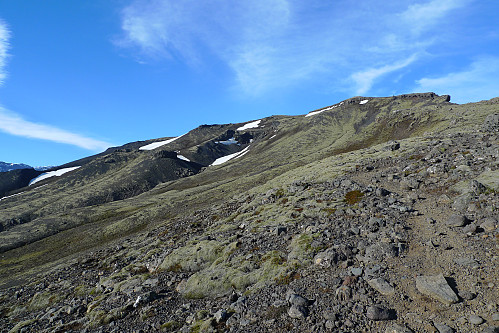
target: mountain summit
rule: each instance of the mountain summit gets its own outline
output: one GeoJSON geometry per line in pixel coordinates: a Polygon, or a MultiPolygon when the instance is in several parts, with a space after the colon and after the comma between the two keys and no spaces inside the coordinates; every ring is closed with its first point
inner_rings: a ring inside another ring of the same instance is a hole
{"type": "Polygon", "coordinates": [[[288,332],[357,331],[374,332],[449,331],[453,329],[493,332],[498,322],[497,258],[499,183],[498,157],[499,137],[499,99],[461,105],[450,103],[450,96],[424,93],[385,97],[356,97],[298,116],[273,116],[238,124],[202,125],[183,135],[130,143],[35,175],[28,184],[9,190],[0,201],[0,307],[2,331],[77,331],[288,332]]]}

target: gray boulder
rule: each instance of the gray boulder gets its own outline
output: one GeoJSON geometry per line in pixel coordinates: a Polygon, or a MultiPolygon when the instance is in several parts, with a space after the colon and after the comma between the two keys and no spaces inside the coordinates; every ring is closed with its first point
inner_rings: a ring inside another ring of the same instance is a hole
{"type": "Polygon", "coordinates": [[[457,302],[460,300],[456,294],[451,288],[442,274],[433,276],[420,276],[416,277],[416,286],[418,290],[423,294],[431,297],[445,304],[449,305],[457,302]]]}

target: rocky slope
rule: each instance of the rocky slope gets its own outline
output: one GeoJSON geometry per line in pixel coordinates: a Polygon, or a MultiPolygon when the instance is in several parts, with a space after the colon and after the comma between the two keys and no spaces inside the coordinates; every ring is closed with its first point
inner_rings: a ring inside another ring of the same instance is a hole
{"type": "Polygon", "coordinates": [[[172,332],[288,332],[495,332],[499,330],[498,254],[499,184],[499,100],[462,105],[450,104],[448,96],[417,94],[386,98],[357,97],[301,117],[274,116],[262,120],[257,127],[237,132],[242,124],[201,127],[157,150],[139,151],[139,146],[98,156],[73,173],[0,202],[2,253],[1,265],[0,326],[3,331],[172,332]],[[148,177],[184,166],[175,151],[191,160],[194,169],[183,177],[158,178],[153,186],[144,186],[148,177]],[[120,181],[141,188],[120,197],[100,197],[100,191],[119,188],[120,181]],[[248,148],[247,153],[218,166],[209,166],[216,158],[248,148]],[[240,145],[220,144],[234,136],[240,145]],[[107,158],[118,162],[118,167],[105,167],[107,158]],[[169,164],[158,164],[157,159],[167,159],[169,164]]]}

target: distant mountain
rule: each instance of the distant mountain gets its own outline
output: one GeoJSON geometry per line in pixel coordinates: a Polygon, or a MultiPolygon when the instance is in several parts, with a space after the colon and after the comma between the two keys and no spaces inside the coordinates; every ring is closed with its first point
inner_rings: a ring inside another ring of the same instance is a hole
{"type": "Polygon", "coordinates": [[[21,164],[2,162],[0,160],[0,172],[5,172],[13,170],[22,169],[32,169],[34,168],[30,166],[25,164],[21,164]]]}
{"type": "Polygon", "coordinates": [[[37,166],[33,167],[35,170],[40,171],[45,171],[55,169],[58,167],[56,166],[37,166]]]}
{"type": "Polygon", "coordinates": [[[450,96],[424,93],[385,97],[356,97],[298,116],[277,115],[238,124],[202,125],[181,136],[134,142],[47,170],[23,169],[1,173],[6,194],[0,197],[0,331],[33,331],[295,332],[419,332],[434,331],[437,326],[474,332],[479,328],[469,320],[456,320],[456,313],[474,314],[474,323],[485,322],[479,331],[496,332],[494,317],[499,298],[494,282],[499,280],[496,251],[499,234],[499,99],[459,105],[450,102],[450,96]]]}

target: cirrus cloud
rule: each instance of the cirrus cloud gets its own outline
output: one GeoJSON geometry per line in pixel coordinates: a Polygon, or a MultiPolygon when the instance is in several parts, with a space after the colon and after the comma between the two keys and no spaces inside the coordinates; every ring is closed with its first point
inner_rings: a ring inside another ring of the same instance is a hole
{"type": "Polygon", "coordinates": [[[364,94],[369,91],[377,79],[385,75],[404,68],[411,64],[417,59],[417,55],[413,55],[408,58],[400,62],[394,64],[388,65],[383,66],[378,68],[372,68],[367,70],[354,73],[351,77],[357,87],[356,94],[360,95],[364,94]]]}
{"type": "Polygon", "coordinates": [[[5,22],[3,22],[0,18],[0,85],[2,85],[6,76],[5,68],[6,62],[8,55],[9,44],[10,32],[5,22]]]}
{"type": "Polygon", "coordinates": [[[103,141],[97,140],[61,129],[50,125],[40,124],[28,121],[0,106],[0,131],[17,136],[34,139],[40,139],[55,142],[73,145],[85,149],[95,151],[105,150],[107,148],[111,146],[111,144],[103,141]]]}
{"type": "Polygon", "coordinates": [[[474,0],[438,0],[424,1],[402,0],[397,2],[381,3],[370,0],[360,0],[354,4],[347,1],[325,2],[316,0],[305,3],[295,0],[257,0],[250,3],[221,0],[194,1],[152,0],[134,0],[122,10],[122,36],[117,42],[120,46],[137,50],[141,62],[157,58],[184,62],[196,66],[213,54],[232,71],[235,87],[247,95],[257,95],[282,87],[303,84],[308,81],[327,82],[337,90],[361,93],[367,93],[377,84],[381,82],[384,75],[414,64],[434,45],[455,42],[440,33],[440,27],[449,23],[450,13],[465,7],[474,0]]]}

